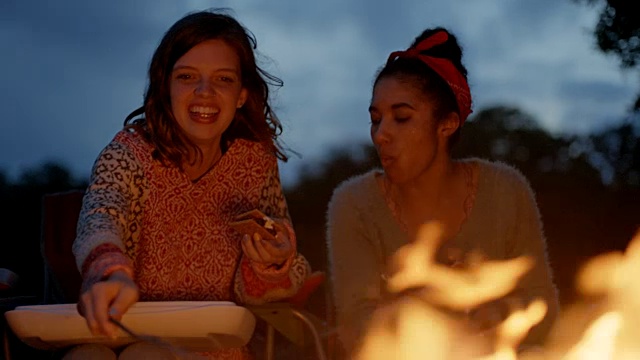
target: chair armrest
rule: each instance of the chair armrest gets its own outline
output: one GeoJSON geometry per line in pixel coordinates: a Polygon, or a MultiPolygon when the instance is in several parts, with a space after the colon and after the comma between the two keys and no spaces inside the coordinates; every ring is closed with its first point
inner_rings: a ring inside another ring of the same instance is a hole
{"type": "Polygon", "coordinates": [[[304,344],[304,329],[306,328],[312,335],[318,357],[318,359],[322,360],[326,359],[321,339],[322,334],[328,333],[327,325],[316,316],[304,310],[294,307],[291,303],[279,302],[260,305],[256,305],[246,306],[256,317],[264,321],[291,342],[303,348],[304,344]]]}
{"type": "Polygon", "coordinates": [[[4,268],[0,268],[0,291],[9,290],[15,287],[15,286],[18,281],[18,275],[11,271],[11,270],[4,268]]]}
{"type": "Polygon", "coordinates": [[[272,330],[276,330],[287,339],[298,346],[303,347],[305,343],[305,328],[311,333],[315,346],[318,360],[323,360],[327,359],[321,339],[321,334],[325,335],[328,333],[327,324],[319,318],[311,313],[302,309],[308,299],[320,286],[324,282],[326,277],[323,272],[315,272],[308,277],[294,296],[279,302],[268,303],[261,305],[246,305],[245,307],[249,310],[259,319],[265,322],[268,326],[268,331],[271,335],[268,334],[267,345],[267,359],[273,359],[273,345],[272,330]]]}
{"type": "Polygon", "coordinates": [[[304,346],[304,328],[312,326],[321,332],[325,331],[326,325],[318,317],[304,310],[294,308],[291,304],[278,302],[261,305],[244,306],[249,310],[257,317],[273,327],[286,338],[293,343],[299,346],[304,346]]]}

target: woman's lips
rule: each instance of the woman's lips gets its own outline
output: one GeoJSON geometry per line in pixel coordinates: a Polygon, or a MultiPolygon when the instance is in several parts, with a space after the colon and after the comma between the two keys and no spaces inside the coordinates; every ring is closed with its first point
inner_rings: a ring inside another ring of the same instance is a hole
{"type": "Polygon", "coordinates": [[[208,123],[214,123],[218,116],[219,110],[213,107],[205,106],[193,106],[189,108],[189,115],[192,120],[198,122],[207,124],[208,123]]]}
{"type": "Polygon", "coordinates": [[[212,123],[216,121],[217,115],[213,114],[206,114],[190,112],[189,115],[192,120],[196,122],[203,123],[212,123]]]}
{"type": "Polygon", "coordinates": [[[395,160],[396,158],[393,156],[385,155],[381,155],[380,158],[381,163],[383,167],[387,167],[392,164],[395,160]]]}

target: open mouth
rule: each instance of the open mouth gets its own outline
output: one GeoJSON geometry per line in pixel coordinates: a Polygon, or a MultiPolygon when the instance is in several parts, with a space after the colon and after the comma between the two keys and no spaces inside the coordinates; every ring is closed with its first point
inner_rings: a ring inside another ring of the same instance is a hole
{"type": "Polygon", "coordinates": [[[206,122],[210,122],[215,119],[215,117],[220,113],[219,109],[213,107],[201,106],[193,106],[189,108],[189,113],[192,119],[199,121],[206,122]]]}
{"type": "Polygon", "coordinates": [[[381,155],[380,157],[380,161],[383,167],[385,167],[391,164],[395,161],[395,157],[391,156],[381,155]]]}

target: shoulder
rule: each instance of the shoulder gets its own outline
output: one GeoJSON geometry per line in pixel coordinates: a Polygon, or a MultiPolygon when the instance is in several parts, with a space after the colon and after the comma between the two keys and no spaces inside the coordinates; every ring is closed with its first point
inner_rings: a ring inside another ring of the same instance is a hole
{"type": "Polygon", "coordinates": [[[134,127],[130,127],[121,130],[115,134],[114,138],[113,138],[112,142],[115,142],[127,145],[142,145],[151,146],[146,139],[143,130],[134,127]]]}
{"type": "Polygon", "coordinates": [[[233,140],[229,146],[229,151],[232,150],[244,152],[254,152],[262,154],[269,154],[269,152],[265,145],[258,141],[249,140],[247,139],[240,138],[233,140]]]}
{"type": "Polygon", "coordinates": [[[129,157],[131,154],[131,148],[132,142],[135,142],[134,136],[125,130],[120,130],[104,148],[101,153],[101,157],[116,158],[116,159],[125,157],[129,157]]]}
{"type": "Polygon", "coordinates": [[[371,170],[369,172],[352,177],[339,184],[334,190],[328,206],[329,213],[337,207],[342,207],[347,206],[352,207],[363,206],[373,196],[376,185],[375,174],[378,170],[371,170]]]}
{"type": "Polygon", "coordinates": [[[94,171],[101,170],[126,169],[130,171],[138,171],[142,162],[140,158],[140,154],[146,153],[150,156],[150,146],[142,136],[129,130],[120,130],[113,138],[101,151],[94,165],[94,171]]]}
{"type": "Polygon", "coordinates": [[[327,207],[326,219],[327,241],[329,248],[333,248],[334,244],[338,242],[342,244],[358,242],[358,238],[353,237],[355,233],[369,237],[371,229],[370,225],[375,224],[376,212],[380,207],[375,205],[376,201],[376,183],[375,170],[359,175],[355,176],[344,181],[335,188],[327,207]]]}
{"type": "Polygon", "coordinates": [[[481,176],[486,178],[484,180],[490,181],[508,190],[522,189],[530,189],[531,187],[529,182],[522,172],[512,165],[499,161],[492,161],[481,159],[474,159],[473,161],[477,162],[479,167],[481,176]]]}
{"type": "Polygon", "coordinates": [[[120,151],[122,152],[135,153],[138,149],[149,153],[152,149],[151,144],[147,141],[141,132],[132,128],[121,130],[114,136],[110,143],[106,146],[104,151],[120,151]]]}
{"type": "Polygon", "coordinates": [[[269,150],[265,145],[260,142],[239,138],[241,139],[235,139],[229,146],[227,152],[230,156],[241,158],[245,158],[258,157],[269,162],[277,162],[277,157],[272,153],[269,150]]]}
{"type": "Polygon", "coordinates": [[[484,189],[490,189],[490,198],[495,202],[506,202],[509,206],[513,206],[526,202],[535,202],[535,194],[529,181],[520,170],[513,166],[503,162],[478,159],[474,159],[479,165],[481,179],[478,181],[484,184],[484,189]]]}

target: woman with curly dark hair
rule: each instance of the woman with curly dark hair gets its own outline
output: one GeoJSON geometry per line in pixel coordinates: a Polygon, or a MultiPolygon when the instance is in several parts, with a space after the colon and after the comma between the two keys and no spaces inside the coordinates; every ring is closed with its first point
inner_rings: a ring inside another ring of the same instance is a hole
{"type": "Polygon", "coordinates": [[[335,190],[328,211],[328,246],[338,324],[341,339],[350,351],[358,347],[364,329],[373,312],[385,299],[385,281],[393,270],[388,263],[397,250],[415,240],[422,224],[436,222],[443,226],[443,244],[437,260],[445,265],[462,266],[469,255],[477,250],[493,260],[504,260],[522,256],[530,256],[537,264],[508,297],[469,310],[465,313],[473,329],[489,332],[506,317],[511,303],[527,304],[534,299],[541,298],[547,303],[548,313],[544,320],[531,331],[525,343],[540,344],[548,332],[557,312],[557,295],[547,258],[545,238],[535,198],[528,182],[521,173],[509,165],[475,158],[453,159],[450,150],[459,139],[462,126],[472,111],[472,98],[467,79],[467,71],[462,62],[462,50],[455,36],[443,28],[425,29],[406,50],[393,52],[375,78],[369,110],[371,138],[383,167],[345,181],[335,190]]]}

